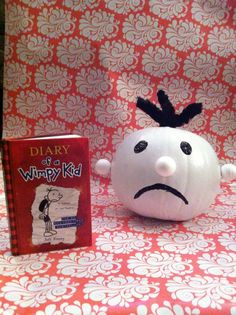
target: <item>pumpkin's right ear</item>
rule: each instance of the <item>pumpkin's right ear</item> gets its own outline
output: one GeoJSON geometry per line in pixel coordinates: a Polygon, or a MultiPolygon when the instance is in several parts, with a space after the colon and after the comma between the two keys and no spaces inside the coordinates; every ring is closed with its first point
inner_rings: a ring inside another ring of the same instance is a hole
{"type": "Polygon", "coordinates": [[[235,180],[236,178],[236,166],[232,164],[224,164],[221,168],[221,175],[223,180],[228,181],[235,180]]]}
{"type": "Polygon", "coordinates": [[[98,175],[105,176],[109,175],[111,167],[111,163],[107,160],[105,159],[101,159],[97,161],[95,165],[95,171],[98,175]]]}

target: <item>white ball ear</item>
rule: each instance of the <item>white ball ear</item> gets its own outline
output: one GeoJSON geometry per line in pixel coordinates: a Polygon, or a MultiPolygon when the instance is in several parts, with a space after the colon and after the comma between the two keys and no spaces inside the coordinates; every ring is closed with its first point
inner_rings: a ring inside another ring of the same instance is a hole
{"type": "Polygon", "coordinates": [[[236,179],[236,166],[232,164],[226,164],[221,167],[221,173],[222,179],[226,181],[230,181],[236,179]]]}
{"type": "Polygon", "coordinates": [[[101,159],[97,161],[95,165],[95,172],[100,175],[105,176],[107,176],[109,173],[111,168],[111,164],[108,160],[104,159],[101,159]]]}

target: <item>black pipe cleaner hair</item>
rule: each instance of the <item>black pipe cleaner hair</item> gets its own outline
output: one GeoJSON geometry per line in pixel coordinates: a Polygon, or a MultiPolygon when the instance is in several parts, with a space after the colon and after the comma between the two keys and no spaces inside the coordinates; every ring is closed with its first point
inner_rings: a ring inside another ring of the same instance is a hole
{"type": "Polygon", "coordinates": [[[175,127],[179,127],[183,125],[188,123],[193,117],[201,113],[202,109],[202,103],[193,103],[188,105],[181,113],[177,114],[173,106],[168,97],[163,90],[159,90],[157,93],[158,100],[162,109],[160,109],[154,104],[148,100],[138,97],[136,106],[147,114],[153,119],[161,125],[159,126],[167,126],[175,128],[175,127]]]}

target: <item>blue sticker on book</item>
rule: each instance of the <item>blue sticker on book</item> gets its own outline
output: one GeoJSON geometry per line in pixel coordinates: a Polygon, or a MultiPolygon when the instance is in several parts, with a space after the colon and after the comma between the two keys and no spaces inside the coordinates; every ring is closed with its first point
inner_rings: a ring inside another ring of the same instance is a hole
{"type": "Polygon", "coordinates": [[[65,228],[76,227],[81,226],[84,222],[84,220],[76,217],[77,216],[69,216],[65,217],[62,217],[60,221],[54,221],[55,230],[56,229],[60,229],[65,228]]]}

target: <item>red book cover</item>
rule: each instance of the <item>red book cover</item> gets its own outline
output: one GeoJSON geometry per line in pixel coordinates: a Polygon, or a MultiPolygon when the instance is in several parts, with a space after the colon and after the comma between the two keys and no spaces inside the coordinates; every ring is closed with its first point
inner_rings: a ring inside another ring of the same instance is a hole
{"type": "Polygon", "coordinates": [[[3,162],[11,239],[11,248],[14,255],[24,254],[77,247],[87,246],[91,245],[91,220],[90,197],[90,176],[89,157],[88,138],[82,137],[75,135],[63,135],[59,136],[27,138],[23,139],[9,139],[3,141],[3,162]]]}

